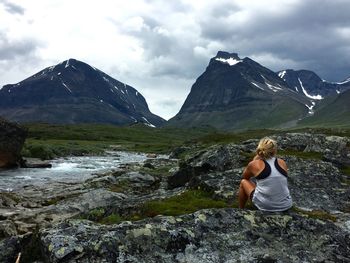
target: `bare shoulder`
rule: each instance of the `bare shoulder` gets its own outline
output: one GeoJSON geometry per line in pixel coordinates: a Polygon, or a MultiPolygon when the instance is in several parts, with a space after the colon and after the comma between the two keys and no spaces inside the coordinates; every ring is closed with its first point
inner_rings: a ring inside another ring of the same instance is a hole
{"type": "Polygon", "coordinates": [[[265,167],[265,165],[263,161],[264,160],[258,159],[251,161],[248,165],[249,168],[252,172],[253,170],[253,173],[261,170],[265,167]]]}
{"type": "Polygon", "coordinates": [[[277,158],[278,163],[280,167],[287,171],[288,169],[286,162],[282,159],[278,158],[277,158]]]}

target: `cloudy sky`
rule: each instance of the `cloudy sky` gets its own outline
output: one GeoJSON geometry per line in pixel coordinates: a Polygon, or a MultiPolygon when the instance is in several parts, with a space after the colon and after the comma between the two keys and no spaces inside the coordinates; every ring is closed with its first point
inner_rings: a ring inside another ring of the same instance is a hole
{"type": "Polygon", "coordinates": [[[152,112],[167,119],[173,116],[178,112],[196,79],[205,69],[210,59],[220,50],[238,53],[241,58],[247,56],[275,71],[287,68],[314,70],[321,78],[331,81],[340,81],[350,76],[350,0],[170,0],[0,0],[0,87],[6,84],[16,83],[46,67],[56,64],[69,58],[75,58],[96,67],[115,78],[132,86],[141,92],[146,99],[152,112]]]}

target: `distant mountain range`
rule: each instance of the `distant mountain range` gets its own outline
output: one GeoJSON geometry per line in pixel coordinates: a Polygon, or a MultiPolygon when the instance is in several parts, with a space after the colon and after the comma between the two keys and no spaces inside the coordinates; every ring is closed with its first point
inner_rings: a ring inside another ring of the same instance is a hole
{"type": "Polygon", "coordinates": [[[296,71],[292,70],[285,70],[278,72],[274,72],[247,57],[242,59],[235,53],[230,53],[219,51],[215,57],[211,59],[209,64],[205,71],[194,83],[186,100],[178,114],[168,121],[167,125],[180,126],[196,126],[209,125],[224,130],[291,127],[308,123],[321,124],[333,120],[334,115],[337,115],[336,109],[341,109],[347,119],[342,119],[350,124],[349,112],[345,96],[350,88],[350,78],[339,83],[331,83],[321,79],[314,72],[305,70],[296,71]]]}
{"type": "Polygon", "coordinates": [[[83,62],[74,59],[70,59],[54,66],[49,67],[26,79],[16,84],[10,85],[5,85],[0,91],[0,115],[7,119],[20,122],[74,123],[109,123],[119,125],[138,123],[142,123],[153,127],[162,125],[165,121],[160,117],[151,113],[145,99],[136,89],[109,76],[103,72],[83,62]]]}
{"type": "Polygon", "coordinates": [[[151,113],[145,99],[136,89],[113,78],[99,70],[83,62],[73,59],[67,60],[57,65],[47,68],[28,78],[16,84],[4,86],[0,91],[0,116],[10,120],[21,122],[73,123],[109,123],[119,125],[141,123],[153,127],[165,125],[182,127],[209,126],[222,130],[234,130],[268,128],[283,128],[308,126],[337,127],[350,127],[350,78],[338,83],[334,83],[323,80],[314,72],[307,70],[296,70],[286,69],[276,73],[247,57],[242,59],[235,53],[219,51],[216,56],[211,59],[205,71],[195,82],[179,113],[167,122],[160,117],[151,113]]]}

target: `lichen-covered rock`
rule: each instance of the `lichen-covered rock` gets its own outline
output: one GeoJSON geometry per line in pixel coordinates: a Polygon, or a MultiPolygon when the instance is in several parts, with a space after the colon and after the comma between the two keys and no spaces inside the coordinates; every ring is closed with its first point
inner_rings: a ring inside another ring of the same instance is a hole
{"type": "Polygon", "coordinates": [[[20,153],[27,135],[27,130],[14,123],[9,122],[0,117],[0,168],[6,168],[16,166],[18,166],[20,162],[20,153]]]}
{"type": "Polygon", "coordinates": [[[348,262],[350,258],[349,252],[350,246],[350,235],[331,223],[307,218],[294,214],[265,214],[259,211],[247,211],[232,209],[209,209],[178,217],[158,217],[132,223],[128,221],[118,225],[102,226],[88,221],[76,220],[71,220],[40,231],[40,241],[47,262],[187,262],[320,262],[348,262]]]}
{"type": "Polygon", "coordinates": [[[228,144],[226,145],[215,145],[204,151],[203,150],[194,154],[194,155],[187,159],[184,163],[180,164],[180,169],[168,178],[168,184],[169,188],[173,188],[183,186],[197,176],[207,173],[215,171],[223,171],[241,167],[244,160],[244,157],[240,155],[241,147],[233,144],[228,144]]]}

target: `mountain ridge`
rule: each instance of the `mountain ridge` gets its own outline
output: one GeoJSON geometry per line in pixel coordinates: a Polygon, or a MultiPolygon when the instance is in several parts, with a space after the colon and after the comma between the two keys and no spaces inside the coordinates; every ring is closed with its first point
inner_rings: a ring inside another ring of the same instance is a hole
{"type": "Polygon", "coordinates": [[[31,76],[15,84],[4,85],[0,92],[0,115],[19,122],[38,121],[57,123],[108,123],[120,125],[139,122],[151,126],[159,126],[165,121],[160,117],[150,112],[145,98],[134,88],[111,77],[102,71],[83,62],[75,59],[68,59],[56,65],[48,67],[31,76]]]}

